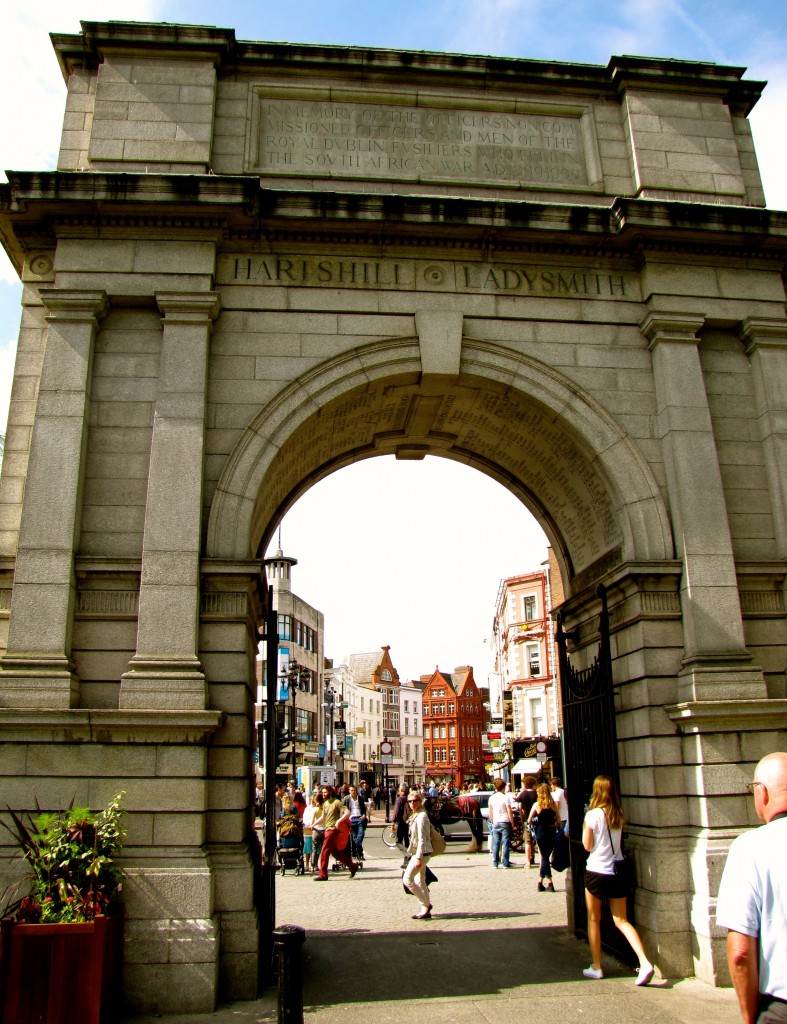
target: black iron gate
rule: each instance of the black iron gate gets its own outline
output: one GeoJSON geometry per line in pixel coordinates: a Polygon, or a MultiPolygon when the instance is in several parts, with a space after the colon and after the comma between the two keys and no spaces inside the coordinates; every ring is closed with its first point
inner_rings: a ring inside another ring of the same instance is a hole
{"type": "MultiPolygon", "coordinates": [[[[609,615],[605,588],[600,585],[596,591],[602,606],[599,622],[599,649],[591,665],[579,671],[571,664],[567,651],[567,640],[576,640],[576,634],[564,632],[562,613],[558,613],[556,636],[562,688],[566,786],[571,838],[571,862],[573,889],[573,918],[575,934],[587,936],[587,923],[584,884],[586,854],[582,844],[582,824],[595,777],[600,774],[610,775],[619,789],[619,771],[610,647],[609,615]]],[[[602,917],[602,945],[625,962],[635,962],[636,958],[625,939],[614,926],[607,906],[602,917]]]]}

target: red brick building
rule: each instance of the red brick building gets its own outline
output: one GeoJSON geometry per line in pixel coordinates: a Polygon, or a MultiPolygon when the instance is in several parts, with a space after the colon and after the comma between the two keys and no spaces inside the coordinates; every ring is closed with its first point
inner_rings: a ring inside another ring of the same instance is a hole
{"type": "Polygon", "coordinates": [[[439,784],[448,783],[461,789],[471,782],[484,780],[484,764],[482,748],[482,736],[486,719],[484,706],[485,694],[475,683],[472,666],[462,666],[450,674],[435,670],[431,676],[422,676],[420,681],[424,684],[423,699],[423,732],[425,777],[439,784]]]}

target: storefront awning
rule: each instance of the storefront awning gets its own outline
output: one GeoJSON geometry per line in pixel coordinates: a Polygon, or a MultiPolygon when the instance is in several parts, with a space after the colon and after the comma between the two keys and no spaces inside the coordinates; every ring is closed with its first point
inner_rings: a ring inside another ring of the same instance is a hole
{"type": "Polygon", "coordinates": [[[512,774],[519,775],[538,774],[542,766],[540,762],[536,759],[521,759],[516,762],[511,770],[512,774]]]}

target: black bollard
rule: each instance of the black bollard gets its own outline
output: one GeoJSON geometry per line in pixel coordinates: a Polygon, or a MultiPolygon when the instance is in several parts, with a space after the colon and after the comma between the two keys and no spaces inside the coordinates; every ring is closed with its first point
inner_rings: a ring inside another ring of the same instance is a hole
{"type": "Polygon", "coordinates": [[[303,966],[302,947],[306,937],[305,929],[296,925],[282,925],[273,930],[273,942],[278,962],[278,1024],[303,1024],[303,966]]]}

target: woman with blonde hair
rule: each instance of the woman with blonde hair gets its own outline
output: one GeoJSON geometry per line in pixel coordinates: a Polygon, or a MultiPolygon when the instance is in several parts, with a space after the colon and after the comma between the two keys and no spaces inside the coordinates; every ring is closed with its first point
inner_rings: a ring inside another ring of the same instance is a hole
{"type": "Polygon", "coordinates": [[[404,886],[419,899],[422,909],[420,913],[412,916],[414,920],[427,920],[431,918],[432,906],[426,880],[426,869],[433,852],[431,844],[429,819],[423,807],[422,795],[414,789],[407,794],[407,802],[411,811],[409,822],[409,843],[407,852],[411,855],[402,879],[404,886]]]}
{"type": "Polygon", "coordinates": [[[314,822],[321,809],[321,797],[313,792],[303,813],[302,820],[304,836],[304,844],[303,848],[304,858],[304,873],[312,873],[311,859],[314,853],[316,863],[319,856],[319,850],[315,851],[314,828],[314,822]]]}
{"type": "Polygon", "coordinates": [[[540,784],[537,789],[537,795],[528,818],[528,825],[534,826],[534,837],[541,855],[541,861],[538,886],[538,891],[555,892],[551,872],[550,858],[554,848],[556,834],[560,824],[559,811],[551,795],[550,788],[547,784],[540,784]]]}
{"type": "Polygon", "coordinates": [[[588,915],[588,936],[593,962],[583,973],[585,977],[596,980],[603,978],[601,963],[601,912],[604,899],[608,899],[615,926],[623,933],[640,961],[635,985],[647,985],[654,973],[654,968],[647,958],[639,935],[635,928],[627,919],[627,883],[615,875],[615,861],[622,861],[622,834],[624,819],[619,797],[614,781],[606,775],[598,775],[594,781],[589,807],[583,826],[583,846],[589,854],[585,871],[586,903],[588,915]]]}

